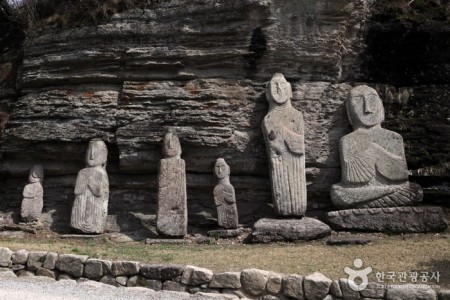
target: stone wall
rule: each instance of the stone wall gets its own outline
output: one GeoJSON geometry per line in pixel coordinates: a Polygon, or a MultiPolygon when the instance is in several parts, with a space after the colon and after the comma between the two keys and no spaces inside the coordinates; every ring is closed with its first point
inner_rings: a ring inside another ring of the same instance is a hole
{"type": "MultiPolygon", "coordinates": [[[[28,33],[22,49],[23,55],[15,95],[1,98],[7,103],[8,119],[0,145],[0,211],[7,214],[3,218],[16,218],[29,168],[37,162],[45,167],[44,222],[54,230],[67,231],[76,173],[84,166],[84,155],[89,139],[100,138],[107,143],[109,152],[108,165],[111,193],[109,208],[114,230],[127,231],[142,227],[156,212],[156,172],[161,153],[160,144],[167,127],[176,127],[182,146],[187,172],[189,221],[191,225],[213,225],[215,216],[212,190],[215,183],[212,170],[216,158],[224,156],[231,168],[231,182],[235,186],[240,223],[251,224],[260,218],[273,216],[270,198],[268,166],[260,125],[268,107],[264,93],[265,84],[274,72],[283,72],[294,88],[293,106],[303,112],[306,129],[306,164],[309,214],[331,209],[329,191],[331,184],[341,181],[337,141],[350,130],[343,105],[348,90],[358,82],[368,82],[377,88],[385,102],[387,114],[386,127],[397,131],[405,137],[408,164],[415,179],[425,185],[425,199],[441,200],[448,194],[448,117],[448,83],[412,81],[407,83],[385,80],[379,73],[369,72],[367,62],[381,60],[378,47],[367,48],[373,35],[395,27],[380,27],[369,0],[344,1],[274,0],[197,1],[171,0],[156,4],[149,10],[133,10],[114,15],[109,22],[96,26],[61,29],[48,27],[28,33]]],[[[443,61],[435,60],[435,66],[446,65],[443,61]]]]}
{"type": "Polygon", "coordinates": [[[442,300],[447,299],[450,292],[444,290],[437,292],[426,285],[407,285],[394,288],[387,288],[383,285],[371,283],[363,290],[358,292],[350,288],[347,279],[332,280],[317,272],[307,276],[303,276],[295,274],[283,274],[257,269],[248,269],[238,272],[232,272],[214,273],[210,270],[194,266],[164,265],[149,264],[132,261],[119,261],[113,262],[106,260],[91,258],[85,255],[61,254],[52,252],[19,250],[14,252],[7,248],[0,248],[0,276],[45,276],[58,280],[73,280],[81,281],[92,280],[116,286],[137,287],[145,287],[157,291],[161,290],[194,293],[207,293],[222,294],[225,299],[237,299],[241,298],[270,300],[285,299],[305,299],[309,300],[320,299],[332,300],[345,299],[403,299],[442,300]]]}

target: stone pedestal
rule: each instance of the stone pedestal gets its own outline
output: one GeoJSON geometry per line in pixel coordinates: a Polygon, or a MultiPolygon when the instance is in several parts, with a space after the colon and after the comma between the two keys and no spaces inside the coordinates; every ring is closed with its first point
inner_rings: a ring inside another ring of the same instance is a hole
{"type": "Polygon", "coordinates": [[[251,236],[251,242],[256,243],[287,242],[291,242],[305,240],[310,240],[319,239],[330,235],[331,231],[330,227],[326,224],[316,219],[305,217],[301,219],[261,219],[254,224],[253,230],[251,236]]]}
{"type": "Polygon", "coordinates": [[[356,209],[333,211],[326,214],[326,221],[334,230],[353,231],[380,232],[393,233],[412,233],[441,232],[447,228],[447,223],[445,216],[441,207],[394,207],[390,208],[378,208],[356,209]]]}

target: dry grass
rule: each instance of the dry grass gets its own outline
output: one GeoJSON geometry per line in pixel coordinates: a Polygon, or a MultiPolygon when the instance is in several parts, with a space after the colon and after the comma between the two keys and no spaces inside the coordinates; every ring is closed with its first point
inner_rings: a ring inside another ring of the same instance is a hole
{"type": "MultiPolygon", "coordinates": [[[[448,236],[436,235],[409,235],[407,236],[385,236],[369,245],[328,246],[319,241],[297,244],[247,245],[147,245],[138,242],[128,243],[114,243],[106,239],[99,241],[65,240],[56,238],[2,239],[0,245],[15,250],[19,249],[53,251],[63,253],[85,254],[94,257],[115,260],[134,260],[152,263],[163,263],[190,264],[208,268],[216,272],[229,271],[237,271],[247,268],[256,268],[284,273],[293,273],[305,275],[318,271],[333,279],[347,277],[343,270],[346,266],[351,267],[354,259],[359,258],[363,260],[365,266],[370,266],[374,269],[371,280],[376,281],[374,275],[376,271],[391,272],[400,272],[423,271],[434,272],[439,271],[441,277],[438,286],[450,288],[450,240],[448,236]]],[[[432,281],[427,284],[438,284],[432,281]]]]}

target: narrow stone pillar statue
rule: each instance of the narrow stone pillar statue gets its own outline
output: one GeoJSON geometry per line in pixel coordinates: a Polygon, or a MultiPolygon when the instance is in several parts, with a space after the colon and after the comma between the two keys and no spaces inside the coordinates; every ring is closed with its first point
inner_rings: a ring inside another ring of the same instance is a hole
{"type": "Polygon", "coordinates": [[[163,139],[163,154],[165,158],[160,161],[158,183],[159,183],[158,194],[157,230],[160,234],[171,237],[181,237],[187,234],[187,220],[188,222],[187,207],[186,178],[185,161],[180,158],[181,152],[181,146],[178,138],[170,128],[163,139]]]}
{"type": "Polygon", "coordinates": [[[38,221],[43,209],[43,187],[42,185],[44,177],[44,171],[42,165],[34,165],[30,171],[28,179],[29,183],[24,187],[23,194],[23,198],[21,206],[21,216],[24,221],[29,222],[38,221]]]}
{"type": "Polygon", "coordinates": [[[291,106],[292,91],[290,83],[289,84],[281,73],[275,73],[266,88],[266,96],[269,103],[269,110],[262,123],[262,129],[267,149],[270,171],[272,194],[273,201],[276,212],[279,216],[288,216],[297,217],[304,216],[306,209],[306,186],[305,163],[304,126],[302,113],[291,106]]]}
{"type": "Polygon", "coordinates": [[[341,183],[333,185],[331,191],[331,198],[334,205],[339,208],[373,208],[407,206],[415,205],[422,200],[423,194],[420,185],[408,182],[408,172],[404,150],[403,139],[398,133],[381,128],[381,124],[384,120],[384,110],[382,101],[374,89],[364,85],[360,85],[351,90],[346,104],[348,117],[354,131],[340,139],[340,152],[342,172],[341,183]]]}
{"type": "Polygon", "coordinates": [[[215,204],[217,208],[218,220],[218,225],[226,229],[234,229],[238,228],[238,215],[236,203],[235,192],[234,187],[231,185],[229,175],[230,177],[230,168],[223,158],[217,158],[215,165],[214,172],[219,181],[214,190],[214,198],[215,204]]]}
{"type": "Polygon", "coordinates": [[[91,140],[88,149],[86,156],[86,168],[79,171],[76,182],[75,191],[75,200],[72,208],[71,223],[72,227],[84,233],[98,234],[103,232],[106,222],[109,197],[109,182],[106,170],[107,157],[108,153],[106,144],[102,141],[98,140],[91,140]]]}

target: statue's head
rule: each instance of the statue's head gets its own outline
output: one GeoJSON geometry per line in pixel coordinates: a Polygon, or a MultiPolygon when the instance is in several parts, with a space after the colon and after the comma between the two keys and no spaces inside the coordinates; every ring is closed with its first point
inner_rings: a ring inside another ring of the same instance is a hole
{"type": "Polygon", "coordinates": [[[383,104],[377,92],[372,88],[365,85],[360,85],[353,88],[349,93],[346,105],[348,117],[350,122],[354,129],[362,127],[369,128],[382,123],[384,120],[384,111],[383,104]]]}
{"type": "Polygon", "coordinates": [[[230,168],[223,158],[218,158],[216,161],[214,169],[214,172],[217,177],[217,178],[222,179],[228,177],[230,174],[230,168]]]}
{"type": "Polygon", "coordinates": [[[173,131],[173,129],[169,128],[164,138],[163,143],[163,153],[164,157],[168,158],[175,157],[180,157],[181,153],[182,153],[181,146],[179,140],[177,136],[173,131]]]}
{"type": "Polygon", "coordinates": [[[91,167],[100,166],[104,167],[106,166],[107,158],[108,153],[106,144],[103,141],[99,140],[90,140],[88,150],[86,154],[86,162],[87,166],[91,167]]]}
{"type": "Polygon", "coordinates": [[[283,105],[289,102],[292,97],[292,89],[290,83],[284,78],[283,74],[279,73],[275,73],[270,81],[266,87],[266,97],[270,104],[277,105],[283,105]]]}
{"type": "Polygon", "coordinates": [[[31,169],[29,174],[29,178],[28,179],[30,183],[41,182],[43,181],[44,177],[44,173],[43,166],[41,165],[34,165],[31,169]]]}

